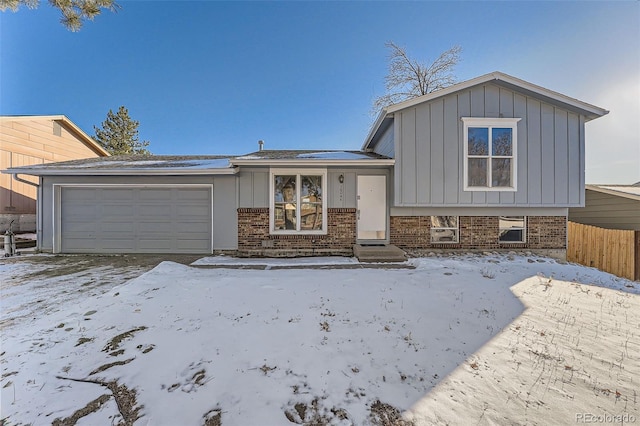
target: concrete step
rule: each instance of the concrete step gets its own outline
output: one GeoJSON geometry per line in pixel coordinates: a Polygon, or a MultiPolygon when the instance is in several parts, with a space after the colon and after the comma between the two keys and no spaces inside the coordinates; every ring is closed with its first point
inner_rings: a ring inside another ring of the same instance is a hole
{"type": "Polygon", "coordinates": [[[356,244],[353,248],[354,256],[361,262],[369,262],[373,263],[384,262],[403,262],[407,260],[405,252],[393,245],[364,245],[356,244]]]}

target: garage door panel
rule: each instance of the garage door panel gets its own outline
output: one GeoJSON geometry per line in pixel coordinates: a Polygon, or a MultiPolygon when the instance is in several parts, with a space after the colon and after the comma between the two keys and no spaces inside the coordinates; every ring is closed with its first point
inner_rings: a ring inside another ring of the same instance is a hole
{"type": "Polygon", "coordinates": [[[212,192],[210,187],[204,188],[161,187],[157,188],[132,187],[112,188],[85,187],[81,188],[67,187],[61,191],[61,218],[60,223],[61,251],[72,253],[211,253],[212,213],[212,192]]]}
{"type": "Polygon", "coordinates": [[[103,249],[110,249],[120,251],[129,251],[135,249],[135,243],[129,238],[108,238],[100,240],[100,247],[103,249]]]}
{"type": "Polygon", "coordinates": [[[168,202],[172,201],[174,189],[146,189],[139,192],[139,199],[142,201],[150,200],[157,201],[164,201],[168,202]]]}
{"type": "Polygon", "coordinates": [[[66,202],[70,203],[75,202],[82,204],[86,203],[88,201],[98,199],[99,195],[94,189],[75,188],[75,191],[66,194],[66,202]]]}
{"type": "Polygon", "coordinates": [[[171,217],[172,213],[172,205],[168,204],[161,205],[147,204],[139,204],[137,206],[139,215],[145,217],[171,217]]]}
{"type": "Polygon", "coordinates": [[[104,237],[107,238],[112,234],[118,234],[119,238],[125,238],[129,235],[135,233],[135,224],[128,222],[104,222],[98,225],[104,237]]]}
{"type": "Polygon", "coordinates": [[[129,218],[134,215],[134,206],[127,204],[112,204],[104,203],[100,213],[104,216],[113,217],[124,217],[129,218]]]}
{"type": "Polygon", "coordinates": [[[96,191],[100,196],[101,199],[106,200],[113,200],[121,203],[125,201],[129,201],[130,202],[134,200],[135,194],[131,189],[123,188],[104,188],[96,191]]]}
{"type": "Polygon", "coordinates": [[[192,189],[182,189],[178,190],[177,199],[181,201],[192,200],[209,200],[208,190],[205,189],[195,188],[192,189]]]}
{"type": "Polygon", "coordinates": [[[208,249],[208,245],[205,241],[199,240],[176,240],[176,243],[178,250],[183,251],[191,248],[195,248],[196,250],[200,250],[204,251],[208,249]]]}

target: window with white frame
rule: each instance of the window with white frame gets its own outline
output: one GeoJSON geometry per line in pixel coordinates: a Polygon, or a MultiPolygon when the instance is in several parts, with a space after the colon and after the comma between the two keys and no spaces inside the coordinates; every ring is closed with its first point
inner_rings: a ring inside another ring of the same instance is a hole
{"type": "Polygon", "coordinates": [[[464,189],[470,191],[489,190],[516,191],[516,166],[517,124],[520,118],[469,118],[462,118],[464,125],[464,189]]]}
{"type": "Polygon", "coordinates": [[[526,217],[522,216],[499,216],[499,241],[502,243],[522,243],[526,242],[526,217]]]}
{"type": "Polygon", "coordinates": [[[326,201],[324,195],[326,176],[326,170],[273,170],[271,174],[270,196],[271,200],[270,217],[270,229],[272,233],[298,233],[321,234],[326,233],[326,201]]]}
{"type": "Polygon", "coordinates": [[[430,229],[431,239],[431,243],[455,243],[459,242],[459,225],[458,227],[459,220],[458,216],[431,216],[431,225],[430,229]]]}

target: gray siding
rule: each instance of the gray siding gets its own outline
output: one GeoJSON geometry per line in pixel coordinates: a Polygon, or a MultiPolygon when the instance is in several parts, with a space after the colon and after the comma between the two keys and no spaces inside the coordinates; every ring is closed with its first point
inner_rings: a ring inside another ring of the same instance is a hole
{"type": "Polygon", "coordinates": [[[640,201],[587,189],[585,199],[587,205],[583,208],[569,208],[569,221],[611,229],[634,230],[640,230],[640,201]]]}
{"type": "Polygon", "coordinates": [[[269,168],[262,168],[260,169],[241,169],[239,175],[239,208],[264,208],[269,207],[269,168]]]}
{"type": "Polygon", "coordinates": [[[373,148],[373,152],[393,158],[395,153],[394,140],[394,126],[389,126],[382,134],[378,140],[373,148]]]}
{"type": "MultiPolygon", "coordinates": [[[[48,251],[53,251],[53,243],[54,229],[58,232],[57,226],[54,228],[54,218],[60,217],[60,205],[54,205],[54,184],[103,185],[166,185],[213,184],[213,249],[237,249],[237,193],[235,176],[156,176],[142,177],[120,176],[101,177],[80,176],[76,177],[66,176],[56,176],[54,177],[42,177],[41,182],[41,217],[39,221],[40,227],[38,238],[41,250],[48,251]]],[[[59,242],[60,235],[55,236],[59,242]]]]}
{"type": "Polygon", "coordinates": [[[584,203],[584,117],[527,95],[491,83],[487,83],[394,113],[395,156],[396,162],[394,174],[395,206],[417,207],[442,206],[576,207],[584,203]],[[461,117],[488,117],[521,118],[517,130],[517,191],[464,191],[463,172],[464,163],[463,128],[461,117]]]}
{"type": "MultiPolygon", "coordinates": [[[[353,168],[347,167],[343,168],[327,167],[327,186],[325,193],[328,208],[356,208],[357,175],[370,175],[383,174],[388,176],[389,172],[389,168],[353,168]],[[338,182],[341,174],[344,178],[343,183],[338,182]]],[[[269,179],[270,173],[268,167],[263,168],[243,169],[239,174],[239,208],[265,208],[269,207],[269,179]]],[[[282,167],[275,167],[281,170],[282,167]]],[[[292,168],[295,170],[300,168],[292,168]]]]}

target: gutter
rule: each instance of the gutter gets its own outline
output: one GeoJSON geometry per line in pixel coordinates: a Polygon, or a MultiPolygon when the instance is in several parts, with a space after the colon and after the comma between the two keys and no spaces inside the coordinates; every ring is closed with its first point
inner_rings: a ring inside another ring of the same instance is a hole
{"type": "Polygon", "coordinates": [[[37,192],[36,207],[36,249],[39,250],[41,246],[42,222],[43,218],[41,213],[42,193],[42,186],[21,178],[18,175],[18,173],[12,173],[13,178],[17,181],[26,184],[36,187],[37,192]]]}
{"type": "Polygon", "coordinates": [[[13,178],[17,181],[23,183],[39,188],[39,185],[21,178],[18,175],[18,173],[12,173],[13,178]]]}
{"type": "MultiPolygon", "coordinates": [[[[163,170],[153,169],[134,169],[124,170],[102,169],[97,170],[84,168],[72,169],[12,169],[2,170],[2,173],[6,173],[11,174],[15,177],[18,173],[36,176],[53,176],[57,175],[80,176],[141,176],[163,176],[186,175],[233,175],[238,173],[237,168],[231,167],[222,169],[179,169],[163,170]]],[[[16,178],[16,180],[36,186],[36,184],[16,178]]]]}

